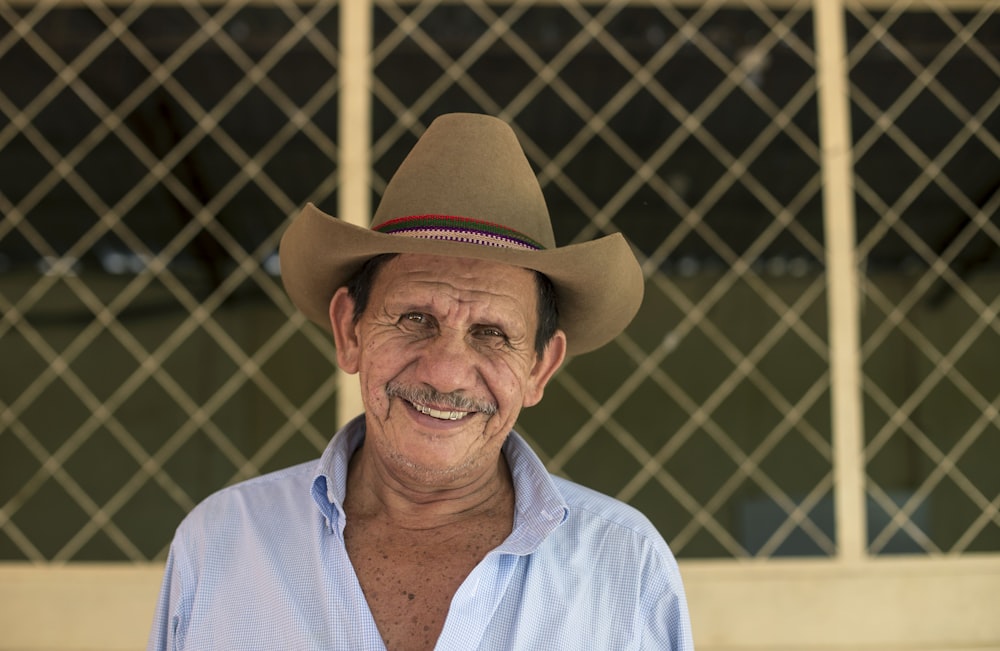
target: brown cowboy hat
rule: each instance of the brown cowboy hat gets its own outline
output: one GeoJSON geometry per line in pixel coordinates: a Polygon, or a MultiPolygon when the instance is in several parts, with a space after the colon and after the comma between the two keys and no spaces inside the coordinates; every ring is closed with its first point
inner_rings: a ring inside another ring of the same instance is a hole
{"type": "Polygon", "coordinates": [[[368,258],[385,253],[417,253],[491,260],[545,273],[556,288],[561,327],[566,334],[569,355],[591,351],[610,341],[629,324],[641,304],[644,288],[642,270],[623,236],[617,233],[587,242],[556,248],[548,211],[540,187],[511,127],[497,118],[475,114],[446,114],[433,121],[400,166],[386,188],[369,229],[343,222],[308,204],[288,228],[280,243],[280,270],[287,293],[306,317],[328,330],[328,306],[333,295],[368,258]]]}

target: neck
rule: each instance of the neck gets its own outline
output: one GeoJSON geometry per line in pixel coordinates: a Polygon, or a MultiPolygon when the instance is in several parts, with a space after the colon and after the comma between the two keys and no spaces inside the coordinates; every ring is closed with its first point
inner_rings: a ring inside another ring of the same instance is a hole
{"type": "Polygon", "coordinates": [[[502,453],[496,463],[482,472],[469,476],[458,482],[452,481],[446,486],[437,485],[429,478],[423,477],[418,480],[395,472],[377,459],[365,445],[355,452],[349,466],[345,507],[349,518],[378,520],[409,530],[432,529],[470,522],[480,518],[513,517],[514,491],[509,469],[502,453]]]}

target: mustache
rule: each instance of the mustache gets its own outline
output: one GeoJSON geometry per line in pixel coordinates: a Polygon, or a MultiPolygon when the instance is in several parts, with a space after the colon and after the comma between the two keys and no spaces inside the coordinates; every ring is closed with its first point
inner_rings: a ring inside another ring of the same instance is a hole
{"type": "Polygon", "coordinates": [[[399,398],[415,404],[432,405],[437,408],[442,407],[457,411],[478,412],[488,416],[494,415],[497,411],[497,405],[490,401],[476,399],[460,391],[445,393],[440,392],[432,387],[424,385],[417,387],[391,382],[386,385],[386,396],[399,398]]]}

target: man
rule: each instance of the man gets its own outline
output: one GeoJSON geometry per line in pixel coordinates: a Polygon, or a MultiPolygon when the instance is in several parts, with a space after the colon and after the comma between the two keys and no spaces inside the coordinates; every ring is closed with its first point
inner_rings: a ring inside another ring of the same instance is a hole
{"type": "Polygon", "coordinates": [[[335,220],[309,205],[283,236],[280,254],[283,281],[292,300],[309,319],[333,331],[339,367],[359,376],[365,412],[336,434],[320,460],[246,481],[207,498],[179,526],[171,551],[148,649],[336,649],[340,650],[605,649],[692,649],[687,607],[676,563],[663,539],[645,517],[627,505],[547,473],[537,456],[512,429],[521,409],[539,402],[546,384],[568,354],[581,354],[607,343],[629,323],[641,303],[644,279],[632,252],[620,234],[557,249],[540,188],[512,130],[499,119],[457,113],[438,118],[428,128],[387,186],[369,230],[335,220]]]}

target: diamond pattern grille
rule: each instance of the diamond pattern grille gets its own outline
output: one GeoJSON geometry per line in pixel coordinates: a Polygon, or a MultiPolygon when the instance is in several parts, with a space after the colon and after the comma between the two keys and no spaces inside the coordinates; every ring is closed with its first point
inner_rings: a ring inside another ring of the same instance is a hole
{"type": "Polygon", "coordinates": [[[860,257],[890,262],[905,273],[887,274],[884,265],[869,264],[865,287],[863,351],[867,421],[866,455],[870,509],[883,515],[869,533],[869,548],[874,554],[894,551],[953,552],[996,550],[1000,544],[1000,477],[996,463],[1000,432],[1000,382],[996,371],[1000,300],[997,271],[1000,260],[1000,192],[1000,113],[1000,51],[996,39],[1000,25],[995,2],[961,14],[938,6],[915,15],[898,10],[874,12],[853,6],[849,14],[849,50],[855,118],[860,257]],[[930,130],[918,116],[932,115],[948,127],[930,130]],[[875,184],[876,169],[889,166],[895,171],[875,184]],[[938,528],[930,523],[943,518],[952,525],[938,528]],[[883,86],[870,83],[877,76],[891,81],[883,86]],[[969,75],[982,74],[981,83],[970,83],[969,75]]]}
{"type": "Polygon", "coordinates": [[[811,16],[807,2],[778,13],[762,7],[732,11],[715,5],[695,9],[566,4],[559,6],[377,6],[375,114],[384,118],[375,131],[381,178],[390,174],[424,121],[442,106],[495,113],[519,123],[545,125],[521,136],[544,185],[556,221],[557,239],[577,241],[620,230],[642,251],[649,283],[644,316],[609,350],[572,361],[538,412],[524,416],[521,428],[548,456],[549,467],[642,506],[670,535],[674,549],[710,555],[833,553],[829,503],[831,485],[829,427],[805,418],[827,395],[823,278],[817,267],[823,253],[818,219],[799,218],[816,206],[819,184],[811,42],[811,16]],[[682,342],[711,347],[715,363],[702,369],[703,394],[695,395],[680,377],[689,362],[682,342]],[[802,384],[779,386],[783,353],[805,354],[802,384]],[[768,465],[787,454],[804,454],[808,470],[798,476],[769,472],[768,465]],[[725,467],[697,495],[691,490],[690,462],[725,467]],[[797,183],[772,187],[773,168],[784,155],[797,162],[797,183]],[[767,406],[754,435],[738,424],[751,400],[767,406]],[[427,57],[428,78],[414,80],[399,62],[411,56],[427,57]],[[748,521],[760,514],[778,522],[767,532],[748,536],[748,521]],[[780,287],[768,277],[786,275],[790,263],[797,278],[780,287]],[[762,78],[770,65],[780,70],[781,85],[762,78]],[[587,416],[566,421],[552,415],[580,411],[587,416]],[[752,335],[742,326],[751,312],[757,312],[752,335]],[[504,70],[506,77],[495,81],[480,70],[504,70]],[[691,78],[694,69],[708,72],[704,81],[691,78]],[[745,44],[744,29],[761,36],[745,44]],[[688,170],[687,159],[708,170],[688,170]]]}
{"type": "Polygon", "coordinates": [[[205,495],[224,483],[257,474],[283,458],[323,449],[334,383],[328,371],[299,373],[314,382],[306,388],[285,365],[278,356],[329,357],[330,342],[291,310],[278,281],[269,272],[283,222],[310,193],[328,194],[335,189],[330,174],[300,173],[293,197],[282,182],[306,143],[330,161],[337,151],[320,111],[329,112],[336,88],[335,10],[328,4],[313,7],[161,6],[141,2],[118,6],[0,5],[7,30],[0,47],[7,74],[21,82],[0,95],[0,108],[8,121],[0,136],[6,166],[15,167],[22,151],[39,158],[35,174],[6,173],[0,236],[9,247],[2,302],[4,358],[26,350],[36,372],[13,377],[3,393],[4,466],[22,467],[21,476],[4,488],[0,513],[5,556],[31,559],[148,558],[160,555],[179,517],[205,495]],[[285,87],[288,68],[307,64],[315,71],[314,84],[285,87]],[[231,115],[254,111],[252,136],[245,122],[228,126],[231,115]],[[25,267],[34,258],[41,273],[25,267]],[[17,71],[26,60],[33,70],[17,71]]]}
{"type": "MultiPolygon", "coordinates": [[[[200,498],[227,483],[316,456],[331,434],[336,390],[329,339],[292,310],[278,281],[274,253],[285,220],[310,199],[336,215],[339,10],[336,3],[22,3],[0,2],[0,77],[18,82],[0,84],[0,266],[0,357],[18,361],[0,383],[0,557],[45,560],[162,558],[174,525],[200,498]]],[[[681,556],[829,555],[835,553],[829,371],[813,18],[810,2],[566,3],[374,2],[371,76],[373,200],[432,116],[445,111],[486,111],[511,120],[540,176],[561,243],[622,231],[635,247],[648,281],[644,308],[629,330],[606,349],[571,361],[518,426],[554,471],[625,499],[646,512],[681,556]]],[[[970,11],[849,8],[861,258],[866,259],[864,356],[870,552],[999,549],[996,476],[998,386],[988,356],[997,347],[996,194],[984,194],[997,175],[997,6],[970,11]],[[957,226],[927,219],[943,205],[958,216],[957,226]],[[907,73],[898,87],[884,82],[886,68],[907,73]],[[945,515],[928,503],[972,505],[945,515]],[[925,134],[928,110],[946,127],[925,134]]]]}

